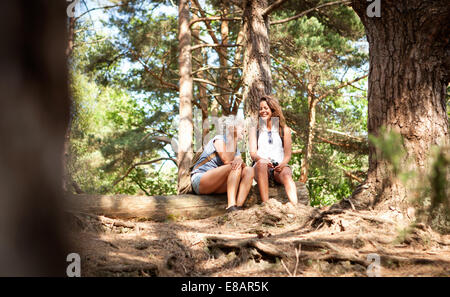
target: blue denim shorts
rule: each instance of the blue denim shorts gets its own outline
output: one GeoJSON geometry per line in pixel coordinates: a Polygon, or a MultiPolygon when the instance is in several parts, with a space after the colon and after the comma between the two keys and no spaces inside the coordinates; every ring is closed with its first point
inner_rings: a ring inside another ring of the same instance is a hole
{"type": "Polygon", "coordinates": [[[200,194],[199,191],[200,180],[202,176],[205,172],[197,172],[199,173],[194,173],[191,177],[191,182],[193,190],[196,194],[200,194]]]}

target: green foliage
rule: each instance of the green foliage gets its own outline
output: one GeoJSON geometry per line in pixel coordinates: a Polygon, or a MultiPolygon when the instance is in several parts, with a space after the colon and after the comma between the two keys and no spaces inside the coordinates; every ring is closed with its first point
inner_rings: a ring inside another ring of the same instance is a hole
{"type": "Polygon", "coordinates": [[[152,140],[145,125],[149,120],[142,107],[138,106],[134,100],[122,91],[112,88],[99,86],[80,74],[73,75],[73,96],[75,104],[70,141],[70,148],[69,171],[72,177],[86,193],[114,193],[135,194],[144,193],[151,194],[175,194],[174,185],[176,181],[173,170],[166,172],[162,171],[156,176],[150,174],[157,169],[149,165],[146,169],[138,168],[132,171],[124,181],[111,188],[114,181],[122,175],[134,163],[152,158],[157,158],[164,146],[159,142],[152,140]]]}
{"type": "MultiPolygon", "coordinates": [[[[364,33],[364,28],[358,17],[350,7],[342,5],[336,5],[326,9],[314,10],[308,14],[309,16],[317,19],[325,26],[326,30],[340,35],[346,38],[354,40],[359,39],[364,33]]],[[[305,11],[328,2],[333,2],[333,0],[313,0],[311,1],[288,1],[283,7],[283,9],[278,11],[277,15],[282,19],[296,15],[299,12],[305,11]]]]}
{"type": "Polygon", "coordinates": [[[434,154],[434,156],[429,177],[431,188],[431,202],[432,200],[431,208],[435,209],[442,205],[450,212],[449,197],[449,188],[448,181],[450,161],[450,157],[448,149],[446,153],[443,148],[436,148],[434,154]]]}
{"type": "Polygon", "coordinates": [[[117,192],[132,195],[140,194],[151,195],[175,195],[177,192],[177,172],[175,168],[171,168],[165,172],[150,168],[151,169],[144,169],[139,167],[129,174],[127,182],[123,182],[117,185],[114,190],[117,192]]]}
{"type": "Polygon", "coordinates": [[[402,136],[398,133],[394,131],[389,131],[384,127],[382,127],[379,132],[379,136],[369,135],[369,139],[375,146],[378,150],[380,157],[388,161],[391,166],[391,169],[394,175],[397,176],[401,173],[402,168],[404,164],[404,160],[406,153],[404,149],[404,145],[402,136]]]}
{"type": "MultiPolygon", "coordinates": [[[[115,181],[122,177],[133,164],[163,156],[174,157],[163,138],[172,139],[177,133],[172,124],[178,113],[178,63],[177,18],[156,10],[170,4],[166,1],[145,1],[129,0],[126,5],[106,11],[108,20],[103,22],[103,30],[99,32],[91,30],[89,22],[77,21],[76,46],[72,60],[72,87],[75,104],[71,136],[71,153],[70,170],[74,179],[84,191],[91,193],[166,194],[175,193],[176,179],[176,169],[170,161],[134,168],[125,179],[112,188],[115,181]]],[[[346,6],[339,5],[313,12],[297,20],[271,27],[270,36],[274,93],[280,100],[286,113],[289,126],[294,129],[293,142],[294,149],[300,149],[304,146],[308,109],[307,84],[314,84],[314,93],[319,96],[338,86],[345,80],[351,80],[362,75],[367,64],[363,27],[353,10],[346,6]]],[[[348,196],[357,184],[343,172],[350,172],[363,180],[367,165],[367,152],[346,150],[321,141],[316,137],[308,183],[313,205],[326,205],[348,196]]],[[[362,80],[331,93],[317,105],[317,128],[321,131],[331,129],[363,137],[367,129],[366,96],[366,80],[362,80]]],[[[288,1],[270,16],[275,20],[288,17],[327,1],[288,1]]],[[[210,47],[201,50],[210,65],[202,65],[194,58],[193,67],[212,66],[204,73],[209,80],[215,81],[223,69],[217,69],[218,57],[210,47]]],[[[209,15],[220,15],[223,11],[223,1],[200,1],[209,15]]],[[[291,162],[296,180],[300,175],[301,154],[294,154],[291,162]]],[[[241,22],[230,22],[229,43],[236,41],[241,22]]],[[[231,72],[231,86],[238,92],[242,73],[240,69],[231,72]]],[[[221,21],[212,21],[211,26],[219,38],[221,21]]],[[[215,99],[211,94],[223,92],[208,85],[209,102],[215,99]]],[[[239,16],[240,10],[233,5],[229,5],[230,16],[239,16]]],[[[202,24],[200,36],[203,40],[208,40],[210,36],[202,24]]],[[[230,58],[238,48],[227,48],[230,58]]],[[[331,137],[321,132],[315,136],[331,137]]],[[[228,66],[235,66],[230,60],[228,66]]],[[[193,89],[198,92],[197,83],[193,89]]]]}
{"type": "MultiPolygon", "coordinates": [[[[348,198],[359,183],[345,175],[345,172],[352,172],[363,180],[366,173],[368,160],[366,155],[354,157],[354,155],[336,151],[333,147],[327,144],[321,144],[319,143],[315,145],[313,158],[310,165],[310,170],[307,185],[310,195],[312,206],[318,206],[331,205],[344,198],[348,198]]],[[[293,166],[294,178],[297,179],[300,177],[300,165],[301,155],[293,155],[293,162],[299,165],[293,166]]]]}
{"type": "MultiPolygon", "coordinates": [[[[129,88],[123,88],[122,75],[117,75],[120,71],[120,64],[117,59],[113,63],[107,56],[119,53],[110,40],[98,43],[92,41],[99,40],[99,36],[82,33],[77,36],[76,42],[77,46],[71,61],[71,90],[73,102],[68,167],[69,172],[72,178],[85,193],[116,193],[158,195],[175,193],[176,177],[173,166],[168,168],[167,164],[171,165],[171,161],[143,166],[139,166],[132,170],[128,176],[114,186],[116,180],[122,177],[133,164],[151,159],[159,158],[164,151],[167,143],[156,140],[158,136],[164,136],[170,139],[170,119],[174,113],[164,113],[158,104],[148,104],[129,88]],[[97,46],[87,46],[93,43],[97,46]]],[[[79,25],[83,33],[84,25],[79,25]]]]}
{"type": "Polygon", "coordinates": [[[450,233],[450,189],[449,185],[450,175],[449,169],[450,161],[450,147],[448,146],[436,146],[432,148],[431,153],[428,171],[421,176],[420,182],[416,181],[420,185],[417,190],[417,194],[414,201],[419,207],[419,219],[427,220],[430,224],[438,230],[444,233],[450,233]]]}

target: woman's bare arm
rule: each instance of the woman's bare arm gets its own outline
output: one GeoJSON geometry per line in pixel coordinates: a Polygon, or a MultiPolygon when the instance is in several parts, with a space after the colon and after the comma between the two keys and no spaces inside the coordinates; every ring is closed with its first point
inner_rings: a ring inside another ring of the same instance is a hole
{"type": "Polygon", "coordinates": [[[292,144],[291,129],[287,126],[285,126],[284,129],[284,153],[284,157],[282,163],[283,163],[287,165],[289,162],[291,158],[292,152],[292,144]]]}
{"type": "Polygon", "coordinates": [[[254,162],[258,161],[260,158],[257,154],[257,128],[255,127],[250,127],[249,132],[249,142],[250,156],[254,162]]]}
{"type": "Polygon", "coordinates": [[[227,147],[226,143],[222,140],[220,139],[218,139],[214,141],[214,146],[220,158],[224,164],[230,164],[235,158],[235,149],[232,151],[227,151],[227,147]]]}
{"type": "Polygon", "coordinates": [[[275,171],[280,172],[282,170],[284,166],[288,165],[289,162],[291,158],[292,152],[292,144],[291,129],[287,126],[285,126],[283,131],[284,133],[283,139],[284,147],[283,145],[284,151],[284,156],[283,160],[279,165],[275,167],[275,171]]]}

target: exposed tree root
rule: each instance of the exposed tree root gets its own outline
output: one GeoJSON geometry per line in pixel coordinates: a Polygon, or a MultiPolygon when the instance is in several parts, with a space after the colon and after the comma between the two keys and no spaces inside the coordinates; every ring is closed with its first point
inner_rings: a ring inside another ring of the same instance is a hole
{"type": "Polygon", "coordinates": [[[286,258],[287,256],[283,251],[279,249],[273,244],[269,242],[265,242],[258,240],[253,239],[247,240],[212,240],[209,238],[207,238],[208,242],[208,247],[213,249],[218,248],[224,250],[237,250],[242,253],[242,249],[254,248],[262,255],[272,260],[275,258],[286,258]]]}
{"type": "Polygon", "coordinates": [[[158,276],[159,272],[158,267],[153,264],[119,264],[115,265],[112,265],[101,267],[96,271],[99,276],[145,276],[153,277],[158,276]]]}

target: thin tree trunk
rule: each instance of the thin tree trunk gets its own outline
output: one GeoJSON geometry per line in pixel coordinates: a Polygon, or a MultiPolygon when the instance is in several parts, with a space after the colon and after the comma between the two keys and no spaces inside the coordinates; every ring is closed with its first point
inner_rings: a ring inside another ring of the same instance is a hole
{"type": "Polygon", "coordinates": [[[217,117],[215,118],[219,117],[220,106],[218,102],[216,101],[218,100],[213,100],[211,104],[211,113],[212,117],[217,117]]]}
{"type": "MultiPolygon", "coordinates": [[[[225,47],[219,47],[218,49],[219,59],[219,63],[222,70],[219,71],[219,84],[225,88],[230,89],[228,78],[228,74],[229,70],[227,69],[228,65],[228,49],[225,47]]],[[[226,45],[228,44],[229,36],[229,22],[223,19],[221,22],[220,34],[221,32],[221,44],[226,45]]],[[[220,96],[222,102],[227,103],[223,111],[224,115],[229,115],[231,112],[231,107],[232,99],[233,95],[229,94],[224,94],[224,89],[219,89],[221,94],[220,96]]],[[[224,6],[222,12],[224,16],[227,16],[229,10],[224,6]]]]}
{"type": "MultiPolygon", "coordinates": [[[[449,46],[450,26],[450,7],[447,0],[435,1],[426,1],[418,0],[402,1],[386,0],[381,2],[381,17],[368,17],[366,9],[370,3],[364,0],[353,0],[352,6],[360,17],[365,27],[369,44],[370,58],[370,67],[368,91],[368,132],[373,135],[378,135],[382,126],[400,133],[404,140],[404,148],[407,153],[407,158],[413,160],[412,169],[424,170],[431,146],[448,140],[448,118],[446,110],[446,89],[450,76],[449,46]]],[[[361,208],[376,204],[380,207],[392,205],[404,210],[407,206],[407,189],[391,174],[385,161],[379,158],[374,147],[369,145],[369,169],[366,184],[367,189],[352,197],[361,208]]],[[[407,167],[406,158],[401,166],[407,167]]]]}
{"type": "MultiPolygon", "coordinates": [[[[239,72],[239,70],[242,70],[242,59],[244,48],[243,46],[238,46],[236,49],[234,56],[233,64],[235,68],[230,72],[230,75],[229,80],[233,82],[233,78],[237,83],[237,81],[240,77],[239,72]]],[[[244,30],[244,26],[241,26],[237,36],[236,44],[241,45],[243,44],[245,36],[244,30]]],[[[237,114],[239,107],[240,103],[242,102],[242,97],[238,98],[239,97],[235,97],[232,112],[232,114],[237,114]]],[[[234,90],[237,90],[241,88],[242,83],[240,80],[235,86],[233,86],[234,90]]]]}
{"type": "MultiPolygon", "coordinates": [[[[220,93],[216,97],[212,104],[212,115],[217,117],[218,111],[219,103],[222,107],[222,112],[228,116],[231,105],[229,101],[227,95],[222,95],[223,89],[219,87],[230,89],[226,87],[226,82],[224,81],[225,75],[225,68],[219,74],[218,81],[217,81],[219,88],[218,88],[220,93]]],[[[227,63],[226,62],[227,51],[225,47],[214,47],[219,57],[219,63],[221,67],[226,67],[227,63]]],[[[205,24],[207,31],[211,38],[214,44],[224,44],[223,35],[221,41],[219,41],[215,34],[210,22],[206,21],[205,24]]],[[[203,18],[207,18],[205,11],[201,7],[198,0],[192,0],[193,7],[198,10],[203,18]]],[[[225,27],[221,25],[221,31],[228,30],[228,21],[225,27]]],[[[226,34],[225,43],[228,39],[228,34],[226,34]]]]}
{"type": "Polygon", "coordinates": [[[179,58],[180,84],[180,97],[179,116],[178,153],[177,159],[178,163],[178,191],[185,180],[190,178],[189,175],[189,169],[192,158],[193,117],[192,112],[193,85],[191,59],[191,32],[189,26],[189,0],[180,0],[179,5],[179,45],[180,49],[179,58]]]}
{"type": "Polygon", "coordinates": [[[318,101],[312,98],[310,102],[309,111],[309,118],[308,123],[307,138],[303,157],[301,167],[301,173],[299,181],[305,183],[307,182],[308,178],[309,169],[309,165],[312,154],[314,136],[314,132],[316,119],[316,106],[318,101]]]}
{"type": "MultiPolygon", "coordinates": [[[[203,124],[208,121],[208,99],[207,95],[206,84],[199,82],[198,85],[198,94],[199,100],[202,116],[202,141],[209,132],[209,128],[203,124]]],[[[194,45],[199,44],[200,32],[199,34],[200,28],[200,24],[201,23],[197,22],[192,25],[192,35],[194,38],[194,45]]],[[[207,65],[207,60],[204,53],[200,50],[198,53],[197,60],[201,62],[198,66],[199,68],[203,67],[207,65]]],[[[204,75],[204,71],[198,71],[197,77],[201,79],[207,79],[204,75]]],[[[193,20],[198,19],[197,15],[193,14],[193,20]]],[[[192,6],[195,7],[196,6],[195,2],[192,2],[192,6]]],[[[206,144],[202,143],[202,147],[206,144]]]]}
{"type": "Polygon", "coordinates": [[[2,38],[0,49],[0,125],[0,165],[0,276],[66,276],[66,258],[69,251],[63,235],[62,204],[63,193],[61,188],[62,176],[61,158],[63,154],[64,136],[69,117],[69,106],[67,64],[65,52],[67,47],[67,26],[66,3],[62,1],[32,1],[18,0],[9,2],[0,8],[0,31],[2,38]]]}

